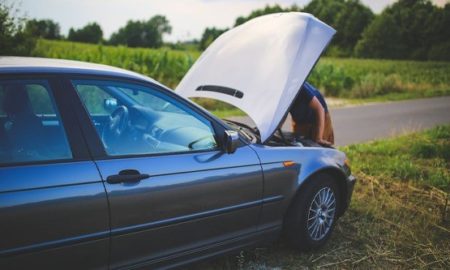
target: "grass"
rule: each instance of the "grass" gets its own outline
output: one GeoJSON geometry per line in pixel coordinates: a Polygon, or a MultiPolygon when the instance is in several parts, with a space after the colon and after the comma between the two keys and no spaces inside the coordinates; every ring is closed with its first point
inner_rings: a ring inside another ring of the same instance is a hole
{"type": "MultiPolygon", "coordinates": [[[[391,101],[427,97],[450,95],[450,62],[430,62],[341,58],[322,57],[311,74],[308,80],[320,89],[328,97],[337,97],[343,100],[342,104],[358,104],[370,102],[391,101]]],[[[200,55],[200,51],[190,50],[184,51],[167,48],[153,49],[108,46],[62,41],[53,41],[40,39],[31,55],[42,57],[69,59],[112,65],[144,74],[161,82],[169,87],[174,88],[200,55]]],[[[214,101],[199,101],[200,105],[221,116],[244,115],[231,105],[222,105],[214,101]]]]}
{"type": "Polygon", "coordinates": [[[341,149],[347,153],[352,162],[352,168],[358,179],[350,208],[344,216],[340,219],[330,240],[321,250],[308,253],[300,253],[288,247],[281,241],[268,246],[245,250],[237,254],[194,265],[191,269],[296,269],[319,268],[356,268],[365,269],[369,268],[388,269],[431,268],[450,269],[450,219],[449,212],[450,172],[450,126],[442,126],[424,132],[407,135],[401,137],[348,146],[341,149]]]}
{"type": "Polygon", "coordinates": [[[430,62],[387,60],[361,59],[346,58],[321,58],[317,66],[313,71],[310,77],[310,81],[321,89],[330,96],[334,96],[364,99],[369,98],[386,96],[388,99],[390,94],[403,94],[398,96],[404,99],[417,97],[446,95],[450,94],[450,63],[442,62],[430,62]]]}
{"type": "Polygon", "coordinates": [[[198,51],[184,51],[174,50],[167,48],[154,49],[142,48],[129,48],[122,46],[113,46],[97,45],[74,42],[62,41],[54,41],[39,39],[32,54],[32,56],[76,60],[104,64],[118,67],[144,74],[157,80],[171,88],[175,87],[200,54],[198,51]]]}
{"type": "Polygon", "coordinates": [[[227,118],[235,116],[245,116],[246,114],[242,111],[237,108],[233,107],[228,109],[210,110],[211,112],[212,113],[218,117],[224,119],[222,118],[227,118]]]}

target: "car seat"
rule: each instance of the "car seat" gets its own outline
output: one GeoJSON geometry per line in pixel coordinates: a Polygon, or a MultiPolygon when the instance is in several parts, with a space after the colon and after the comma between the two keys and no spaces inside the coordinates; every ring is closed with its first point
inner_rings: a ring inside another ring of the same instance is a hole
{"type": "Polygon", "coordinates": [[[5,85],[5,95],[3,101],[3,109],[6,114],[6,120],[4,124],[4,131],[9,150],[13,159],[19,161],[24,161],[29,159],[33,160],[40,159],[45,156],[46,146],[44,143],[45,139],[45,130],[39,118],[34,114],[28,94],[24,84],[16,82],[5,85]]]}

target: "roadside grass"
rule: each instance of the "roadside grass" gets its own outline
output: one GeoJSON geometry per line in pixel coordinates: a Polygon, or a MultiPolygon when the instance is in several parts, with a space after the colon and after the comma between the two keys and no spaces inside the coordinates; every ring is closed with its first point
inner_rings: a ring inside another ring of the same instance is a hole
{"type": "Polygon", "coordinates": [[[195,265],[190,269],[262,269],[354,268],[363,269],[371,268],[382,269],[433,268],[450,269],[450,207],[449,203],[450,181],[450,126],[441,126],[424,132],[411,134],[396,138],[342,147],[352,162],[352,168],[358,179],[353,196],[351,205],[346,214],[340,219],[330,240],[321,250],[307,253],[300,253],[287,246],[281,240],[271,245],[245,250],[236,254],[195,265]]]}

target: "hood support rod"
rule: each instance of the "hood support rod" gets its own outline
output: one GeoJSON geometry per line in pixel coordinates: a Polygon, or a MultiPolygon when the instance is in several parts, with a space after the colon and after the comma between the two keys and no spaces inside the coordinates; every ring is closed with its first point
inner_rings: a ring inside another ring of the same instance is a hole
{"type": "Polygon", "coordinates": [[[276,130],[279,132],[280,136],[284,143],[288,143],[288,142],[285,137],[282,131],[281,127],[280,127],[276,130]]]}

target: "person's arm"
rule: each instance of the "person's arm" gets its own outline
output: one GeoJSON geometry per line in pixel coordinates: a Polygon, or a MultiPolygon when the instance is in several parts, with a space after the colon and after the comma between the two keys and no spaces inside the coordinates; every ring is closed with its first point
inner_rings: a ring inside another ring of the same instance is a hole
{"type": "Polygon", "coordinates": [[[323,139],[323,135],[325,126],[325,111],[319,100],[315,97],[314,96],[309,104],[309,107],[314,111],[315,115],[315,128],[317,129],[316,138],[312,138],[318,143],[327,145],[331,145],[331,143],[323,139]]]}

